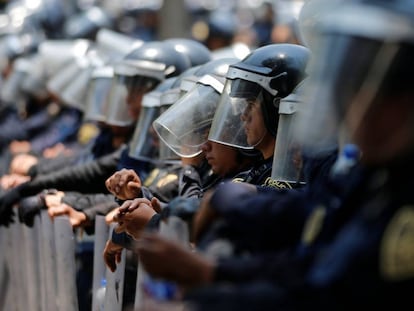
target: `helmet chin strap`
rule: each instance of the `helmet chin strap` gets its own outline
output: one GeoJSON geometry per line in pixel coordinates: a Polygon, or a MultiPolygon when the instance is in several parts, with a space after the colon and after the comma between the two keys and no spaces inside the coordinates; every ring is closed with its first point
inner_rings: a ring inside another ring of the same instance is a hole
{"type": "Polygon", "coordinates": [[[264,133],[257,143],[253,144],[252,147],[253,147],[257,149],[259,148],[256,148],[260,143],[261,144],[264,139],[266,135],[266,130],[264,133]]]}

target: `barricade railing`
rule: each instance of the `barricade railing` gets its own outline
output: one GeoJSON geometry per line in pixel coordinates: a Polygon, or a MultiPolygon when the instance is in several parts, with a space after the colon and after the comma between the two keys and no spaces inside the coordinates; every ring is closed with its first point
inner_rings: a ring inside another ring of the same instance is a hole
{"type": "Polygon", "coordinates": [[[2,265],[1,286],[0,290],[4,298],[3,306],[7,306],[7,310],[18,311],[22,310],[41,311],[79,311],[77,296],[76,284],[75,235],[67,216],[60,216],[51,221],[46,211],[42,211],[40,215],[36,216],[32,228],[18,221],[5,228],[1,228],[2,265]]]}
{"type": "Polygon", "coordinates": [[[92,310],[95,311],[109,310],[114,311],[122,311],[123,303],[123,297],[126,255],[125,254],[125,250],[122,250],[121,261],[117,266],[116,272],[112,273],[106,266],[103,257],[103,253],[107,240],[111,237],[113,229],[115,225],[108,226],[105,221],[105,216],[97,216],[95,220],[94,259],[92,294],[92,310]],[[106,283],[105,295],[103,297],[97,295],[98,291],[101,286],[101,280],[104,279],[106,283]]]}
{"type": "MultiPolygon", "coordinates": [[[[7,228],[0,226],[0,246],[2,250],[0,254],[0,300],[1,306],[8,306],[3,310],[12,311],[77,311],[81,308],[85,310],[84,306],[79,306],[77,287],[76,246],[79,241],[76,232],[72,227],[67,216],[59,216],[51,220],[46,210],[42,210],[40,214],[36,216],[32,228],[17,220],[7,228]]],[[[146,272],[138,262],[136,280],[136,284],[125,284],[126,249],[122,253],[121,259],[114,274],[104,264],[103,253],[107,241],[111,236],[115,225],[107,226],[104,216],[97,216],[95,223],[95,233],[93,237],[93,276],[91,290],[91,303],[90,310],[95,311],[123,311],[123,298],[125,289],[135,289],[134,309],[142,309],[148,296],[144,289],[144,282],[146,278],[146,272]],[[99,301],[96,294],[100,287],[102,278],[106,280],[105,297],[99,301]]],[[[187,225],[180,218],[172,216],[166,221],[162,221],[159,230],[161,235],[188,245],[189,237],[187,225]]]]}
{"type": "MultiPolygon", "coordinates": [[[[167,238],[183,244],[184,245],[188,245],[189,241],[189,232],[187,224],[183,220],[176,216],[171,216],[164,221],[160,221],[159,234],[167,238]]],[[[137,278],[136,287],[136,293],[135,298],[134,309],[139,310],[145,310],[147,301],[154,298],[147,295],[145,289],[145,283],[147,279],[148,274],[138,260],[137,278]]],[[[163,280],[156,280],[156,282],[161,281],[163,280]]],[[[165,297],[161,298],[164,299],[165,297]]]]}

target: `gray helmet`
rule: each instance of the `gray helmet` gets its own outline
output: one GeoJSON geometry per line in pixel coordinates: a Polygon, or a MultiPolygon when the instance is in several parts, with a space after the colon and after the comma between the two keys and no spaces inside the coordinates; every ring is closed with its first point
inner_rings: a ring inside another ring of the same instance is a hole
{"type": "Polygon", "coordinates": [[[143,76],[152,78],[158,81],[161,81],[167,78],[179,75],[191,66],[190,60],[186,54],[178,52],[174,47],[166,43],[157,41],[153,42],[145,43],[125,56],[115,67],[115,74],[132,77],[135,76],[143,76]]]}
{"type": "Polygon", "coordinates": [[[154,121],[154,128],[160,137],[175,153],[181,157],[194,157],[202,152],[201,147],[207,140],[207,137],[216,108],[218,104],[225,80],[225,76],[230,65],[238,61],[238,59],[232,58],[212,61],[200,67],[194,74],[200,74],[192,88],[154,121]]]}
{"type": "MultiPolygon", "coordinates": [[[[109,98],[109,109],[119,112],[110,114],[119,116],[118,120],[120,125],[126,125],[137,121],[127,111],[126,101],[128,94],[136,93],[141,95],[152,90],[161,82],[167,78],[173,77],[178,75],[190,67],[190,63],[187,56],[178,52],[172,47],[163,42],[157,41],[145,43],[133,50],[120,60],[114,63],[114,81],[109,98]]],[[[134,95],[135,98],[140,97],[134,95]]]]}
{"type": "Polygon", "coordinates": [[[206,46],[199,42],[191,39],[181,38],[172,38],[164,40],[165,43],[170,44],[178,51],[183,54],[187,55],[190,60],[192,66],[196,66],[204,64],[211,60],[212,56],[210,50],[206,46]]]}
{"type": "Polygon", "coordinates": [[[173,85],[177,78],[178,77],[171,77],[162,82],[153,90],[144,95],[142,102],[142,110],[139,119],[135,128],[135,131],[129,145],[129,156],[133,158],[143,160],[155,162],[162,160],[166,160],[165,154],[161,155],[161,148],[159,140],[152,128],[152,123],[160,115],[161,99],[161,95],[173,85]]]}
{"type": "Polygon", "coordinates": [[[101,7],[93,6],[77,14],[72,16],[66,20],[63,28],[64,36],[71,39],[78,38],[84,38],[94,40],[96,37],[98,31],[102,28],[112,28],[114,23],[111,16],[106,10],[101,7]]]}

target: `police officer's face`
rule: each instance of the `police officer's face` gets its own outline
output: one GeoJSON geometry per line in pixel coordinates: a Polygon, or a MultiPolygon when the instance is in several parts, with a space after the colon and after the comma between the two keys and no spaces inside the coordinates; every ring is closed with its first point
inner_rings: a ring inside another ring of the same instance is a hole
{"type": "Polygon", "coordinates": [[[128,91],[126,100],[128,112],[131,117],[135,120],[138,120],[142,105],[141,106],[142,99],[146,92],[147,91],[141,88],[129,88],[128,91]]]}
{"type": "Polygon", "coordinates": [[[160,82],[152,78],[137,76],[133,77],[125,77],[123,82],[126,87],[126,100],[128,112],[131,117],[135,120],[139,120],[138,119],[141,109],[143,96],[150,91],[160,82]]]}
{"type": "Polygon", "coordinates": [[[202,149],[208,162],[212,169],[214,173],[220,176],[225,176],[231,173],[231,172],[235,172],[238,168],[238,153],[237,149],[229,146],[211,141],[208,141],[202,145],[202,149]]]}
{"type": "Polygon", "coordinates": [[[251,146],[258,146],[266,135],[267,131],[263,117],[261,106],[259,100],[249,100],[241,116],[241,120],[242,120],[247,139],[247,143],[251,146]]]}
{"type": "Polygon", "coordinates": [[[387,98],[386,97],[378,98],[369,105],[368,109],[364,112],[360,112],[358,104],[350,105],[346,115],[345,123],[352,140],[358,145],[362,152],[362,156],[361,161],[370,165],[376,165],[388,162],[414,149],[414,132],[412,98],[403,96],[398,98],[397,97],[387,98]]]}

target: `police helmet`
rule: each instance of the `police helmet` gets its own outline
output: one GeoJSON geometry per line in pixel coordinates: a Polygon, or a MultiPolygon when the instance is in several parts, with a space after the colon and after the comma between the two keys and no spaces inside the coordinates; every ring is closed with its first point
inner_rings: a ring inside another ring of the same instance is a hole
{"type": "Polygon", "coordinates": [[[100,7],[96,6],[91,6],[91,7],[77,14],[72,16],[65,21],[63,28],[64,36],[71,39],[78,38],[84,38],[94,40],[96,37],[98,31],[102,28],[112,28],[114,23],[109,13],[104,9],[100,7]]]}
{"type": "Polygon", "coordinates": [[[188,56],[190,60],[192,66],[196,66],[204,64],[211,60],[212,56],[210,50],[203,44],[195,40],[183,38],[172,38],[170,39],[164,40],[165,43],[170,44],[179,52],[184,54],[188,56]]]}
{"type": "Polygon", "coordinates": [[[145,76],[153,78],[159,81],[178,75],[192,66],[187,55],[179,52],[172,46],[163,42],[157,41],[152,41],[144,44],[126,55],[123,60],[118,63],[115,68],[115,74],[127,76],[145,76]]]}
{"type": "Polygon", "coordinates": [[[109,108],[121,111],[119,121],[120,124],[127,124],[133,122],[139,112],[139,98],[144,94],[151,90],[164,80],[178,75],[192,66],[186,54],[180,53],[171,46],[163,42],[156,41],[144,43],[144,44],[133,50],[120,60],[114,64],[115,81],[110,94],[109,108]],[[126,113],[127,107],[122,102],[126,103],[129,98],[135,102],[130,107],[135,106],[133,114],[126,113]]]}
{"type": "Polygon", "coordinates": [[[227,81],[223,91],[222,98],[214,119],[212,128],[209,135],[211,140],[228,144],[237,147],[250,149],[254,147],[247,144],[247,138],[241,120],[241,116],[249,102],[259,100],[265,125],[269,133],[275,137],[277,133],[279,100],[291,94],[292,90],[306,77],[306,68],[311,52],[305,47],[293,44],[273,44],[256,49],[242,60],[230,66],[226,77],[227,81]]]}
{"type": "Polygon", "coordinates": [[[231,57],[226,59],[212,61],[200,67],[194,74],[186,83],[189,84],[193,81],[193,86],[168,109],[159,116],[154,122],[154,128],[160,137],[175,153],[181,157],[194,157],[202,152],[201,147],[206,141],[207,137],[216,108],[218,104],[225,80],[226,73],[230,65],[239,60],[231,57]]]}
{"type": "Polygon", "coordinates": [[[186,70],[177,77],[172,86],[161,95],[161,112],[165,111],[170,106],[176,102],[176,101],[193,87],[195,83],[194,79],[195,73],[201,66],[194,66],[186,70]]]}
{"type": "Polygon", "coordinates": [[[169,148],[163,148],[159,142],[157,137],[152,128],[152,122],[160,115],[161,100],[161,96],[165,91],[169,90],[177,79],[177,77],[171,77],[158,84],[155,89],[145,94],[142,101],[142,110],[129,146],[129,156],[136,159],[155,161],[162,159],[170,158],[171,157],[164,152],[169,148]]]}
{"type": "Polygon", "coordinates": [[[194,86],[200,77],[210,74],[210,75],[225,76],[230,64],[235,64],[238,60],[237,58],[227,57],[225,58],[215,59],[194,68],[194,71],[181,77],[180,81],[181,95],[182,95],[186,92],[190,91],[194,86]]]}

